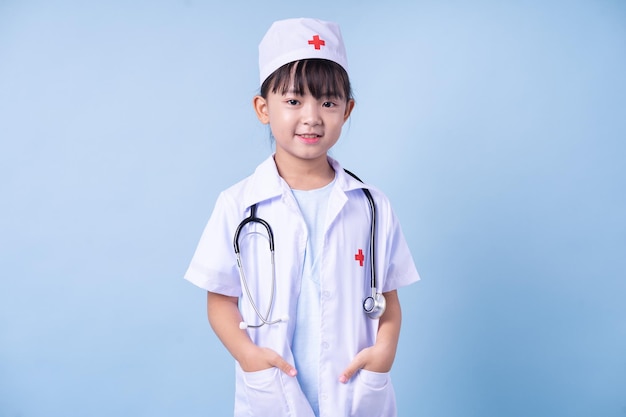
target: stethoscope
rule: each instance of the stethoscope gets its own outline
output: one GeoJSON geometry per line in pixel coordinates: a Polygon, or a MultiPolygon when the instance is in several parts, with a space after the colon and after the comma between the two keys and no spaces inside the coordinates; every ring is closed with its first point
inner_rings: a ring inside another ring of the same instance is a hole
{"type": "MultiPolygon", "coordinates": [[[[288,321],[289,317],[285,316],[272,320],[270,316],[275,297],[276,278],[274,256],[274,238],[272,229],[268,222],[257,216],[257,205],[255,204],[250,207],[250,215],[241,222],[236,229],[234,236],[234,246],[240,278],[243,285],[246,296],[260,321],[260,324],[253,325],[243,321],[239,324],[240,329],[253,328],[258,328],[264,325],[271,325],[288,321]],[[270,297],[270,301],[266,312],[262,314],[258,306],[254,301],[249,288],[241,258],[239,240],[242,229],[249,223],[257,223],[262,225],[266,230],[268,236],[272,273],[272,277],[270,297]]],[[[375,255],[376,229],[376,210],[373,198],[369,190],[365,188],[361,188],[367,199],[371,215],[369,248],[370,250],[370,285],[371,293],[363,301],[363,308],[368,317],[372,319],[377,319],[381,317],[386,308],[386,301],[384,295],[377,290],[375,255]]],[[[357,180],[362,182],[356,175],[347,170],[343,170],[348,174],[357,180]]]]}

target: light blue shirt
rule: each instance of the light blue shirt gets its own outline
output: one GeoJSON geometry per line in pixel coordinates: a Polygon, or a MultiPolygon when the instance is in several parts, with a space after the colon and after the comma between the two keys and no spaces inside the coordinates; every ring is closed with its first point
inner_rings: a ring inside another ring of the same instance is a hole
{"type": "Polygon", "coordinates": [[[320,351],[320,275],[319,271],[320,253],[322,251],[327,210],[329,198],[335,179],[330,184],[319,189],[305,191],[292,190],[307,226],[308,236],[302,274],[302,281],[300,295],[298,299],[296,324],[292,348],[295,359],[295,365],[298,372],[298,380],[303,391],[314,411],[316,416],[319,416],[319,402],[318,398],[320,351]]]}

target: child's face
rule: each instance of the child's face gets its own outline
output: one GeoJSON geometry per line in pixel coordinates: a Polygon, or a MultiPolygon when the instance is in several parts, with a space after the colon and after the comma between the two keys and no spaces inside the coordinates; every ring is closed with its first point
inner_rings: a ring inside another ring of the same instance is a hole
{"type": "Polygon", "coordinates": [[[338,141],[343,125],[348,118],[354,106],[354,101],[336,98],[324,97],[317,99],[307,92],[300,94],[295,93],[293,88],[284,94],[269,92],[266,98],[257,95],[254,100],[254,106],[259,120],[265,124],[269,124],[276,143],[276,157],[287,158],[293,161],[303,161],[318,162],[322,158],[326,159],[328,150],[338,141]]]}

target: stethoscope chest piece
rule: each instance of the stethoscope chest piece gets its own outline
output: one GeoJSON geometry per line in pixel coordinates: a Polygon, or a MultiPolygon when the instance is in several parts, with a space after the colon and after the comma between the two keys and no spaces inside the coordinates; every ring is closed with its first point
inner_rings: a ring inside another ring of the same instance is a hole
{"type": "Polygon", "coordinates": [[[386,299],[382,293],[375,293],[375,294],[364,299],[363,303],[363,307],[365,311],[369,318],[373,319],[377,319],[381,317],[385,311],[386,307],[386,299]]]}

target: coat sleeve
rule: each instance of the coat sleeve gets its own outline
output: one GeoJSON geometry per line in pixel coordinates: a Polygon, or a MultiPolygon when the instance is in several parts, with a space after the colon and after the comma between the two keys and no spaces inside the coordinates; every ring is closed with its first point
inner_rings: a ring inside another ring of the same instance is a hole
{"type": "Polygon", "coordinates": [[[236,217],[239,211],[233,201],[225,193],[221,193],[218,198],[209,220],[201,236],[200,240],[184,278],[195,285],[208,291],[234,297],[238,297],[242,294],[233,246],[233,236],[236,225],[236,217]]]}
{"type": "Polygon", "coordinates": [[[376,261],[382,263],[377,266],[377,270],[382,270],[383,281],[380,289],[384,292],[391,291],[418,281],[420,278],[414,263],[414,261],[400,225],[399,221],[391,207],[388,199],[385,197],[380,200],[381,206],[379,209],[381,213],[379,220],[382,224],[378,231],[382,235],[380,239],[376,239],[384,246],[376,250],[383,254],[383,259],[376,261]]]}

